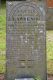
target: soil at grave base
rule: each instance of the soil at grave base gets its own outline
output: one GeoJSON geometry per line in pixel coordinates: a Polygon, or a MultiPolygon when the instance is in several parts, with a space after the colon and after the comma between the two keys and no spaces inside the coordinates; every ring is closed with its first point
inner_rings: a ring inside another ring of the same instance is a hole
{"type": "Polygon", "coordinates": [[[46,80],[53,80],[53,74],[51,75],[52,74],[48,74],[48,79],[46,80]]]}
{"type": "Polygon", "coordinates": [[[0,74],[0,80],[4,80],[4,74],[0,74]]]}
{"type": "MultiPolygon", "coordinates": [[[[48,77],[47,80],[53,80],[53,75],[49,74],[48,73],[48,77]]],[[[0,80],[5,80],[4,75],[5,74],[0,74],[0,80]]]]}

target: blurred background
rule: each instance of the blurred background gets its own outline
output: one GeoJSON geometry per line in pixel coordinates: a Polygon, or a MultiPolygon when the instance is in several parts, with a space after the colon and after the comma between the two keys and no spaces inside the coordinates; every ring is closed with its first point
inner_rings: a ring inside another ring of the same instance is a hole
{"type": "MultiPolygon", "coordinates": [[[[53,75],[53,2],[52,4],[53,0],[47,0],[47,16],[46,14],[47,18],[46,29],[46,48],[47,62],[47,72],[49,75],[53,75]]],[[[3,1],[0,0],[0,74],[5,74],[6,66],[5,67],[6,59],[6,1],[5,0],[3,1]]]]}

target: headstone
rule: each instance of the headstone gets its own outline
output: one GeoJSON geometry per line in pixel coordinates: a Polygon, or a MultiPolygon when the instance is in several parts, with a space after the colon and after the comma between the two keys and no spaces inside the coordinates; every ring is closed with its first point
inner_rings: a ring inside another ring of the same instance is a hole
{"type": "MultiPolygon", "coordinates": [[[[43,1],[39,1],[35,0],[37,1],[33,0],[35,1],[29,0],[25,0],[27,1],[8,1],[6,2],[7,10],[7,30],[6,28],[7,32],[7,49],[6,51],[7,55],[6,53],[7,58],[7,62],[6,77],[7,75],[6,79],[9,80],[19,80],[19,78],[22,78],[24,80],[23,78],[33,78],[32,80],[35,79],[33,80],[37,79],[42,80],[46,80],[46,52],[45,48],[46,49],[45,45],[46,39],[45,41],[46,36],[44,35],[46,35],[45,31],[46,33],[45,26],[45,5],[43,1]]],[[[28,79],[24,79],[26,80],[28,79]]]]}

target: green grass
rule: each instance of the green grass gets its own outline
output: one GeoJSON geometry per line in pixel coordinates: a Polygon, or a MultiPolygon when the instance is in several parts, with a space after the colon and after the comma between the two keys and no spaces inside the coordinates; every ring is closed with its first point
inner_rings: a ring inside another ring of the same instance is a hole
{"type": "Polygon", "coordinates": [[[5,58],[6,60],[5,56],[6,44],[6,17],[5,4],[1,7],[3,8],[0,8],[0,73],[4,73],[5,71],[5,58]]]}
{"type": "MultiPolygon", "coordinates": [[[[3,5],[1,10],[0,11],[0,73],[4,73],[5,71],[5,62],[6,58],[5,57],[6,43],[6,14],[5,5],[3,5]],[[2,53],[2,54],[1,55],[1,53],[2,53]]],[[[47,66],[48,70],[46,71],[50,74],[53,74],[53,31],[47,31],[47,66]]]]}
{"type": "Polygon", "coordinates": [[[53,31],[47,31],[47,60],[53,60],[53,31]]]}
{"type": "Polygon", "coordinates": [[[3,8],[0,9],[0,50],[4,51],[6,49],[5,45],[6,47],[6,39],[5,41],[6,37],[6,16],[5,5],[1,7],[3,8]]]}
{"type": "Polygon", "coordinates": [[[47,31],[47,64],[48,74],[51,74],[49,73],[53,74],[53,31],[47,31]]]}

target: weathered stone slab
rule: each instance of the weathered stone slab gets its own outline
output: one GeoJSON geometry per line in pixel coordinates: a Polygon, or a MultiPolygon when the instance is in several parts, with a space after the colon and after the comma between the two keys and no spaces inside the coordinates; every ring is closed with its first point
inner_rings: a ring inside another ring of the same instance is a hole
{"type": "Polygon", "coordinates": [[[44,6],[45,5],[41,4],[31,1],[13,1],[11,2],[7,1],[7,30],[6,28],[7,32],[7,55],[6,53],[7,57],[7,80],[14,80],[22,77],[26,77],[39,78],[42,80],[46,80],[46,57],[45,50],[46,52],[45,47],[45,34],[46,36],[45,31],[46,33],[45,28],[45,11],[44,6]]]}

